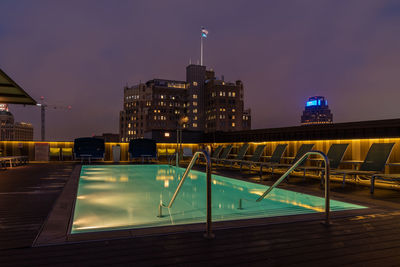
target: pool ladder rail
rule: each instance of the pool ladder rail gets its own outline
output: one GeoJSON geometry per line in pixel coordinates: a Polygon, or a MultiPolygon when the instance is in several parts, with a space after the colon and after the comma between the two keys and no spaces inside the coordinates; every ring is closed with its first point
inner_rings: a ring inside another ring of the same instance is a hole
{"type": "Polygon", "coordinates": [[[190,171],[194,165],[200,155],[204,156],[206,163],[206,173],[207,195],[207,213],[206,228],[206,232],[204,235],[205,238],[210,239],[214,238],[214,234],[212,232],[212,220],[211,215],[212,217],[211,196],[211,160],[208,151],[197,151],[193,156],[188,166],[185,171],[177,188],[168,205],[164,205],[161,200],[161,202],[159,205],[159,212],[158,217],[162,217],[162,208],[171,208],[180,190],[190,171]]]}
{"type": "MultiPolygon", "coordinates": [[[[261,195],[255,202],[259,202],[268,196],[271,191],[287,178],[288,175],[294,170],[310,155],[317,155],[321,156],[325,164],[325,170],[324,168],[325,176],[325,224],[330,226],[330,165],[329,160],[325,153],[320,151],[314,150],[306,153],[289,168],[280,178],[261,195]]],[[[238,209],[243,209],[242,204],[243,200],[251,201],[246,199],[239,199],[239,205],[238,209]]]]}

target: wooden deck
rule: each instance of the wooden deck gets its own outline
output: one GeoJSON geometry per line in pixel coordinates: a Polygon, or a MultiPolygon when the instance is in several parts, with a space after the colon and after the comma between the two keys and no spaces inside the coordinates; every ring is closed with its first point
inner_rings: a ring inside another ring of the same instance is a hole
{"type": "MultiPolygon", "coordinates": [[[[333,225],[326,227],[318,221],[307,221],[216,230],[215,240],[207,240],[202,237],[202,232],[179,233],[166,235],[85,242],[51,246],[31,247],[45,220],[73,169],[73,165],[63,164],[45,164],[24,166],[0,172],[0,266],[34,266],[77,265],[85,266],[94,265],[121,265],[144,266],[164,265],[181,266],[227,265],[288,266],[293,265],[316,266],[341,266],[345,265],[366,266],[400,266],[400,192],[380,189],[372,198],[368,192],[368,188],[350,186],[343,189],[339,186],[333,185],[333,196],[376,206],[380,208],[378,212],[367,215],[333,219],[333,225]]],[[[282,186],[291,189],[321,193],[317,181],[294,180],[282,186]]]]}

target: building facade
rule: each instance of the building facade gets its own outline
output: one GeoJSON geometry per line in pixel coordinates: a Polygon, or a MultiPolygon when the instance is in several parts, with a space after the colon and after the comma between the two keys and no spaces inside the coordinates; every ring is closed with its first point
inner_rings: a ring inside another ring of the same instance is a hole
{"type": "Polygon", "coordinates": [[[243,82],[230,83],[216,78],[213,70],[206,70],[205,66],[191,64],[186,67],[186,81],[158,79],[154,79],[131,87],[124,87],[124,107],[120,114],[120,139],[124,142],[137,138],[143,138],[148,131],[157,130],[173,131],[181,128],[189,131],[204,132],[249,130],[251,126],[251,117],[250,110],[244,110],[243,95],[243,82]],[[188,121],[180,120],[185,117],[188,121]]]}
{"type": "Polygon", "coordinates": [[[23,122],[14,122],[14,117],[12,113],[8,111],[8,106],[5,104],[0,104],[0,141],[33,141],[33,128],[32,124],[23,122]]]}
{"type": "Polygon", "coordinates": [[[301,117],[301,124],[303,125],[320,124],[329,124],[333,123],[333,116],[330,110],[326,99],[322,96],[313,96],[315,97],[310,97],[306,103],[306,106],[301,117]]]}

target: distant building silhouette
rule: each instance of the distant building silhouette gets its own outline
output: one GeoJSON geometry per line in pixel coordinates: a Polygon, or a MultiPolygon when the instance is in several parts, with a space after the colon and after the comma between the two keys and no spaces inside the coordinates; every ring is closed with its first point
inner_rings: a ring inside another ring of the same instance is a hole
{"type": "Polygon", "coordinates": [[[0,104],[0,141],[33,141],[33,128],[32,124],[23,122],[14,122],[14,117],[11,112],[9,112],[7,104],[0,104]]]}
{"type": "Polygon", "coordinates": [[[313,96],[315,97],[310,97],[306,103],[305,110],[304,109],[303,114],[301,117],[301,124],[303,125],[320,124],[328,124],[333,123],[333,116],[330,110],[326,99],[322,96],[313,96]]]}
{"type": "Polygon", "coordinates": [[[137,138],[143,138],[146,132],[157,130],[166,131],[173,131],[180,127],[187,131],[199,132],[232,131],[249,130],[251,126],[251,117],[250,110],[244,110],[243,91],[243,84],[240,80],[233,83],[216,78],[214,70],[206,70],[205,66],[189,64],[186,68],[186,81],[158,79],[154,79],[131,87],[124,87],[124,108],[120,113],[120,139],[124,142],[137,138]],[[181,126],[178,123],[182,117],[188,117],[187,121],[181,126]]]}

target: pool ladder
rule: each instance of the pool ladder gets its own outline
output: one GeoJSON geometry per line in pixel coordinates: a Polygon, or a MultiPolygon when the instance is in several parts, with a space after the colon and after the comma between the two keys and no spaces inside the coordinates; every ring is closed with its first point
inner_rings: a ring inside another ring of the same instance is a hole
{"type": "MultiPolygon", "coordinates": [[[[321,156],[325,164],[325,170],[324,168],[325,176],[325,224],[328,225],[330,224],[330,165],[328,157],[323,152],[315,150],[316,151],[310,151],[306,153],[289,168],[279,179],[260,196],[255,202],[259,202],[269,195],[268,194],[284,180],[294,170],[310,155],[317,155],[321,156]]],[[[243,200],[250,200],[240,198],[239,201],[239,209],[242,209],[242,204],[243,200]]]]}
{"type": "Polygon", "coordinates": [[[161,200],[161,202],[159,205],[159,212],[158,217],[162,217],[162,208],[171,208],[184,182],[193,166],[200,155],[204,156],[206,163],[206,173],[207,195],[207,212],[206,229],[206,233],[204,234],[205,238],[210,239],[214,238],[214,234],[212,232],[212,221],[211,214],[212,216],[211,197],[211,160],[209,155],[207,151],[197,151],[193,156],[188,166],[185,171],[177,188],[168,205],[164,205],[161,200]]]}

